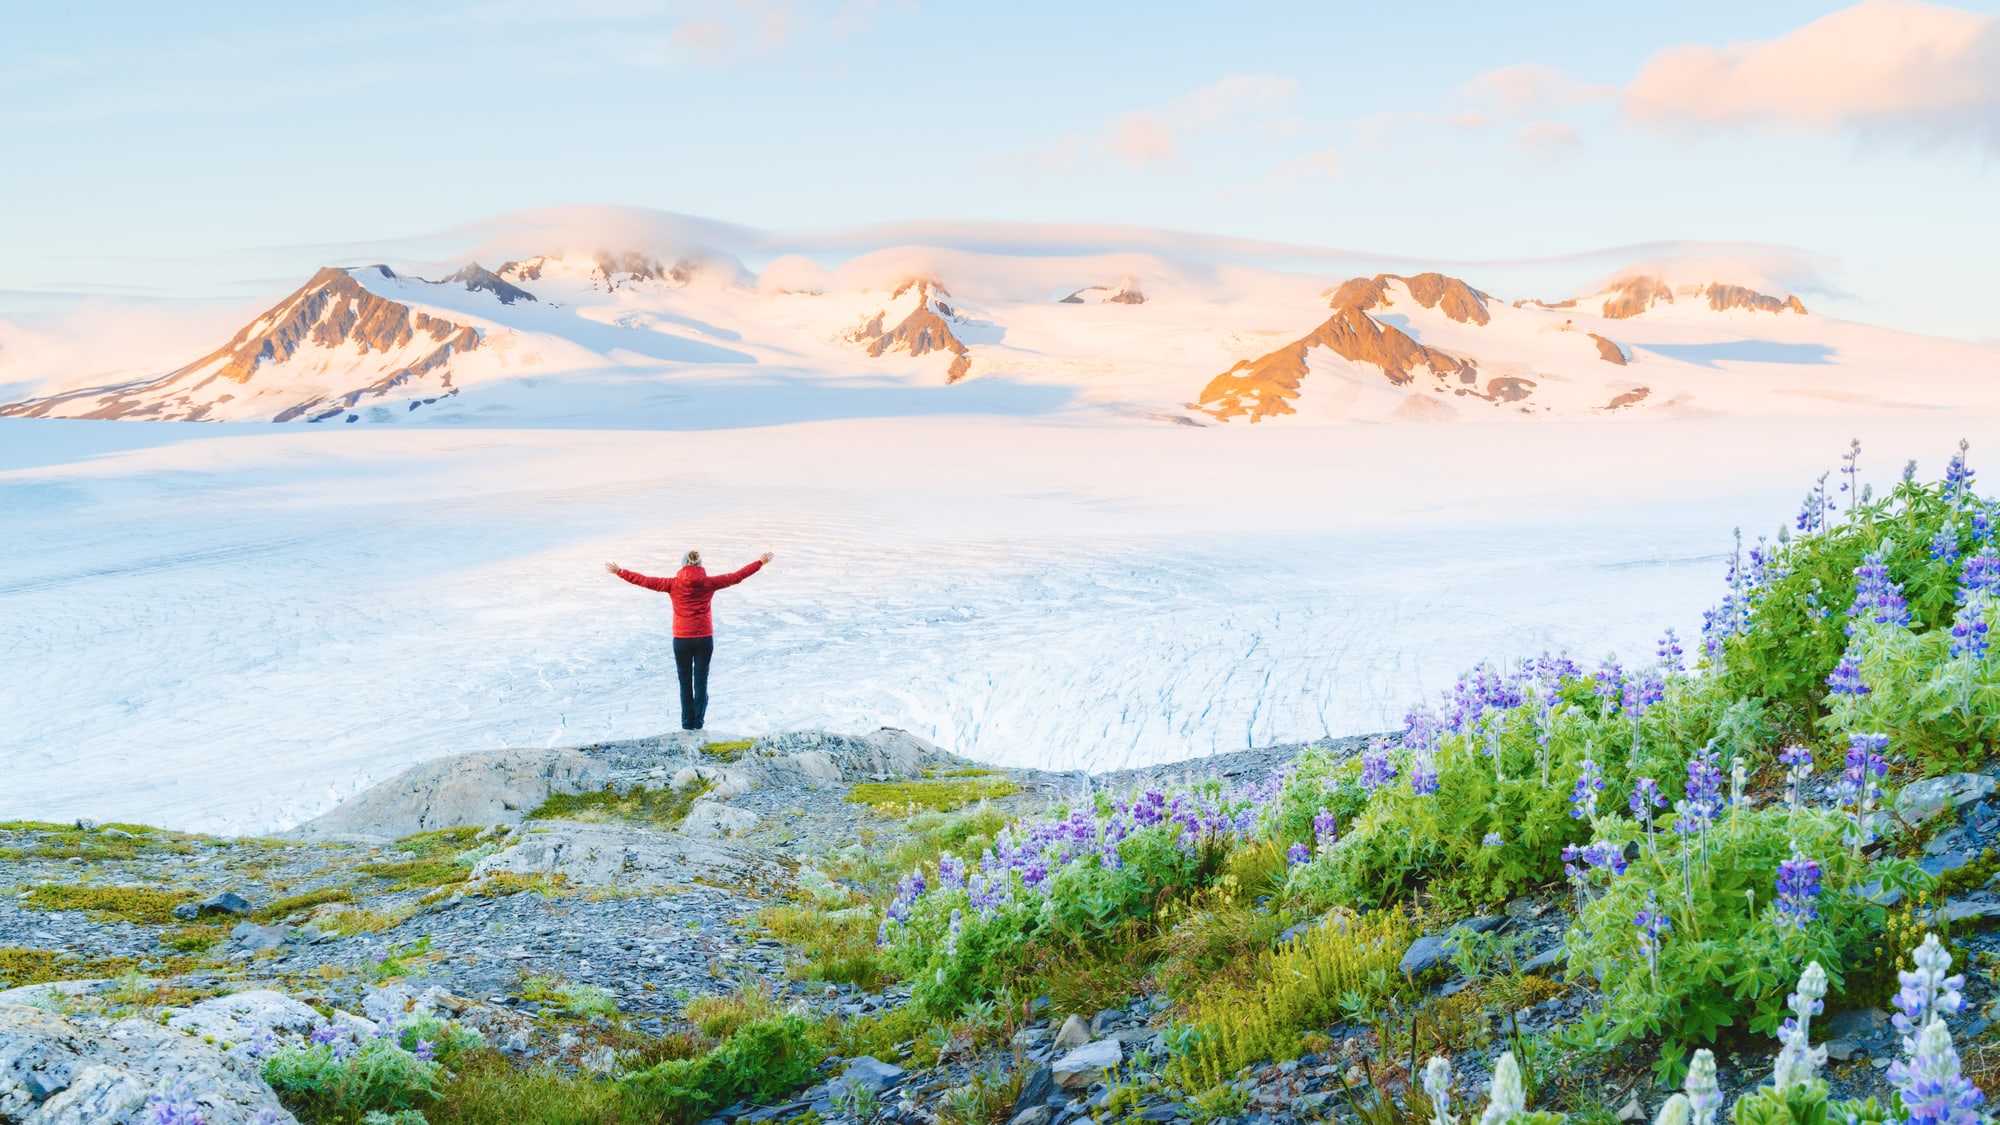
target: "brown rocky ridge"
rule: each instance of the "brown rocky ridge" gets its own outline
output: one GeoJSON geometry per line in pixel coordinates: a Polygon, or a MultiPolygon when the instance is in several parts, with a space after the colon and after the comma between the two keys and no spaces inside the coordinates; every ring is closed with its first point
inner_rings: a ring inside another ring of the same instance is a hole
{"type": "Polygon", "coordinates": [[[1456,278],[1430,272],[1411,276],[1382,274],[1346,280],[1328,295],[1334,314],[1308,335],[1264,356],[1240,362],[1206,385],[1194,407],[1219,419],[1247,417],[1254,423],[1262,418],[1295,412],[1292,405],[1308,372],[1308,353],[1312,347],[1325,347],[1348,360],[1376,365],[1392,385],[1411,385],[1420,367],[1440,381],[1455,377],[1454,391],[1509,403],[1528,397],[1535,383],[1515,377],[1493,380],[1483,392],[1479,390],[1476,363],[1421,344],[1401,329],[1373,318],[1366,310],[1393,305],[1389,282],[1399,282],[1422,307],[1439,309],[1458,322],[1485,326],[1491,319],[1485,304],[1491,297],[1456,278]]]}
{"type": "Polygon", "coordinates": [[[892,329],[884,329],[884,313],[878,312],[864,325],[848,335],[850,342],[866,343],[868,355],[878,357],[890,351],[903,351],[912,356],[920,356],[933,351],[948,351],[954,356],[947,372],[947,383],[955,383],[969,373],[970,361],[966,345],[953,334],[948,318],[954,315],[953,309],[940,298],[949,294],[933,279],[906,279],[891,294],[892,301],[915,287],[920,298],[916,308],[892,329]]]}
{"type": "MultiPolygon", "coordinates": [[[[1774,297],[1743,286],[1719,282],[1712,282],[1705,285],[1684,286],[1678,291],[1681,296],[1706,297],[1709,308],[1716,311],[1739,309],[1777,313],[1787,311],[1803,315],[1807,310],[1796,296],[1774,297]]],[[[1660,302],[1675,303],[1676,290],[1659,277],[1636,275],[1619,281],[1608,292],[1602,308],[1602,316],[1611,319],[1628,318],[1642,314],[1660,302]]],[[[1575,302],[1552,305],[1535,302],[1549,308],[1567,307],[1575,302]]]]}
{"type": "Polygon", "coordinates": [[[1075,304],[1089,303],[1086,294],[1102,293],[1107,295],[1097,298],[1098,303],[1114,303],[1130,305],[1144,304],[1146,299],[1137,285],[1128,283],[1115,290],[1105,286],[1093,286],[1082,289],[1062,298],[1058,303],[1075,304]]]}
{"type": "MultiPolygon", "coordinates": [[[[370,292],[346,269],[327,267],[212,353],[159,378],[112,386],[88,388],[0,407],[0,416],[199,421],[213,419],[216,408],[236,398],[230,387],[250,384],[265,363],[282,363],[310,346],[329,349],[351,344],[363,352],[385,352],[414,343],[425,349],[418,356],[359,387],[342,392],[316,393],[278,409],[271,421],[327,418],[435,372],[444,394],[454,393],[447,364],[453,355],[477,349],[481,338],[475,329],[430,315],[370,292]]],[[[396,276],[385,266],[371,266],[386,278],[396,276]]]]}
{"type": "Polygon", "coordinates": [[[1605,361],[1621,366],[1627,365],[1627,359],[1622,349],[1614,342],[1605,337],[1591,332],[1588,337],[1595,342],[1599,357],[1605,361]]]}
{"type": "Polygon", "coordinates": [[[504,305],[510,305],[518,300],[537,301],[533,294],[509,282],[475,262],[468,265],[441,280],[438,284],[460,284],[470,292],[489,292],[504,305]]]}

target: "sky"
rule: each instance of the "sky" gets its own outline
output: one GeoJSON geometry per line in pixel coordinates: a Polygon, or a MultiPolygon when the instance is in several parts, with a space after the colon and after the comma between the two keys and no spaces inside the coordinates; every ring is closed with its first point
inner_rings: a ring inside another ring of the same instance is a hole
{"type": "Polygon", "coordinates": [[[1919,332],[1996,340],[1988,275],[2000,249],[2000,3],[1805,2],[1509,5],[940,3],[933,0],[515,3],[77,3],[15,6],[0,44],[0,316],[30,316],[92,294],[163,302],[265,299],[294,287],[319,264],[362,261],[384,247],[447,245],[520,211],[602,205],[650,208],[799,237],[917,221],[1140,226],[1347,251],[1451,271],[1509,298],[1577,287],[1663,246],[1718,245],[1788,263],[1780,279],[1818,310],[1919,332]]]}

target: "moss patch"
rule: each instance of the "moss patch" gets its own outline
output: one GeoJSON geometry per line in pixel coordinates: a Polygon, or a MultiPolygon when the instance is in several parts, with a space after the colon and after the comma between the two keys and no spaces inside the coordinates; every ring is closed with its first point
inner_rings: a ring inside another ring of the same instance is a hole
{"type": "Polygon", "coordinates": [[[363,874],[389,881],[391,891],[421,888],[434,888],[465,881],[468,870],[447,859],[419,859],[399,861],[384,861],[361,864],[356,869],[363,874]]]}
{"type": "Polygon", "coordinates": [[[252,917],[257,921],[268,923],[284,919],[295,913],[328,903],[343,902],[354,902],[355,893],[348,887],[326,887],[278,899],[255,911],[252,917]]]}
{"type": "Polygon", "coordinates": [[[888,783],[862,783],[854,785],[845,798],[849,802],[865,805],[879,814],[898,815],[914,810],[949,811],[964,808],[984,800],[1004,797],[1019,791],[1018,785],[1004,778],[977,776],[888,783]]]}
{"type": "Polygon", "coordinates": [[[33,888],[27,898],[20,900],[24,905],[37,909],[56,911],[73,910],[85,911],[102,920],[123,920],[151,924],[165,924],[173,921],[173,908],[195,899],[185,892],[170,892],[131,886],[95,886],[50,884],[33,888]]]}
{"type": "Polygon", "coordinates": [[[752,739],[711,742],[701,746],[701,752],[705,755],[726,763],[738,761],[755,743],[752,739]]]}
{"type": "Polygon", "coordinates": [[[181,954],[197,954],[205,952],[221,942],[227,935],[226,928],[216,925],[196,924],[169,929],[160,935],[160,942],[168,949],[181,954]]]}
{"type": "Polygon", "coordinates": [[[485,829],[475,826],[468,826],[424,832],[401,838],[395,842],[396,849],[412,853],[416,859],[432,859],[454,856],[474,846],[478,837],[485,829]]]}
{"type": "Polygon", "coordinates": [[[135,962],[128,958],[111,958],[93,959],[72,957],[61,951],[6,947],[0,947],[0,988],[10,988],[53,981],[115,977],[134,970],[135,962]]]}
{"type": "Polygon", "coordinates": [[[641,821],[668,828],[680,824],[694,803],[712,787],[712,782],[703,780],[689,785],[678,793],[671,790],[637,787],[622,793],[606,790],[571,795],[563,794],[553,795],[542,805],[527,815],[530,819],[559,819],[597,822],[614,821],[641,821]]]}

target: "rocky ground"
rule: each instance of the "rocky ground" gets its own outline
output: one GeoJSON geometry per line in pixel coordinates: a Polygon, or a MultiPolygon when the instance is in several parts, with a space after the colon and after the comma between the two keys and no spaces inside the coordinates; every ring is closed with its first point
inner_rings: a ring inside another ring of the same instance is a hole
{"type": "MultiPolygon", "coordinates": [[[[799,897],[799,872],[889,851],[922,823],[921,809],[983,803],[1011,817],[1036,813],[1091,790],[1204,777],[1256,778],[1291,759],[1295,745],[1107,776],[983,770],[898,730],[854,737],[806,731],[753,740],[688,734],[578,748],[458,756],[416,767],[280,839],[218,839],[127,825],[0,824],[0,1121],[136,1121],[149,1077],[195,1050],[175,1021],[209,1038],[220,1125],[276,1109],[254,1076],[218,1048],[289,1021],[417,1006],[449,1012],[515,1058],[609,1073],[644,1053],[646,1041],[685,1027],[682,1011],[695,996],[736,994],[752,981],[813,1014],[852,1017],[897,1007],[906,994],[807,981],[795,972],[798,956],[763,928],[762,911],[799,897]]],[[[859,1088],[882,1120],[929,1123],[968,1092],[1005,1085],[1015,1125],[1060,1125],[1092,1116],[1168,1121],[1210,1112],[1178,1102],[1160,1081],[1167,1000],[1149,993],[1086,1017],[1055,1019],[1046,999],[1008,1021],[998,1044],[946,1043],[936,1066],[905,1071],[889,1060],[827,1060],[827,1082],[780,1106],[732,1106],[722,1120],[855,1116],[859,1088]]],[[[1594,1003],[1588,983],[1560,979],[1566,899],[1550,894],[1460,924],[1492,936],[1496,955],[1524,972],[1515,1000],[1460,1013],[1494,1054],[1519,1035],[1563,1029],[1594,1003]]],[[[1229,1115],[1277,1125],[1349,1113],[1373,1083],[1398,1083],[1403,1065],[1381,1050],[1376,1026],[1329,1027],[1323,1051],[1240,1075],[1229,1115]]],[[[1951,824],[1930,834],[1921,862],[1935,872],[1991,862],[2000,822],[1991,776],[1963,775],[1903,795],[1910,821],[1951,824]]],[[[1830,1015],[1832,1079],[1842,1093],[1883,1093],[1882,1070],[1896,1050],[1885,1012],[1866,1009],[1830,1015]]],[[[1647,1071],[1590,1064],[1566,1074],[1627,1120],[1651,1115],[1660,1099],[1647,1071]]],[[[1412,945],[1402,965],[1443,998],[1467,987],[1444,934],[1431,933],[1412,945]]],[[[1990,884],[1941,904],[1965,950],[2000,951],[1984,924],[2000,912],[1990,884]]],[[[1725,1076],[1740,1088],[1763,1078],[1772,1044],[1748,1036],[1719,1050],[1725,1076]]],[[[1990,981],[1974,979],[1962,1043],[1999,1018],[1990,981]]],[[[1454,1060],[1475,1076],[1483,1059],[1454,1060]]],[[[1354,753],[1365,739],[1330,745],[1354,753]]]]}

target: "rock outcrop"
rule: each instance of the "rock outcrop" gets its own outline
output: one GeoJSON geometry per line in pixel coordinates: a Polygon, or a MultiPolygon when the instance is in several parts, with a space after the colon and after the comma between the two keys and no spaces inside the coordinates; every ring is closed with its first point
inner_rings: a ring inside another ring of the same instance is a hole
{"type": "Polygon", "coordinates": [[[0,1004],[0,1121],[29,1125],[147,1125],[163,1119],[162,1103],[193,1110],[206,1125],[246,1125],[254,1119],[272,1125],[297,1125],[259,1076],[254,1062],[185,1033],[142,1019],[110,1020],[0,1004]]]}
{"type": "Polygon", "coordinates": [[[1628,361],[1624,351],[1613,340],[1591,332],[1588,337],[1595,342],[1599,358],[1607,362],[1620,366],[1626,366],[1628,361]]]}
{"type": "Polygon", "coordinates": [[[1058,302],[1067,304],[1110,303],[1137,305],[1145,303],[1146,298],[1136,284],[1127,283],[1115,289],[1107,286],[1092,286],[1073,292],[1058,302]]]}
{"type": "MultiPolygon", "coordinates": [[[[158,379],[80,390],[0,407],[0,416],[197,421],[244,417],[229,404],[269,392],[270,413],[258,412],[257,419],[281,422],[337,416],[366,401],[433,376],[441,394],[455,393],[448,366],[452,357],[479,347],[479,331],[417,310],[369,291],[355,277],[356,270],[322,268],[303,286],[247,326],[220,349],[158,379]],[[257,384],[265,370],[313,351],[336,351],[384,356],[384,365],[365,369],[359,385],[337,390],[306,384],[292,391],[257,384]]],[[[396,277],[387,266],[366,267],[387,279],[396,277]]]]}
{"type": "Polygon", "coordinates": [[[1608,292],[1602,306],[1602,316],[1608,319],[1624,319],[1639,315],[1662,301],[1669,304],[1674,302],[1673,289],[1658,277],[1640,275],[1621,280],[1608,292]]]}
{"type": "Polygon", "coordinates": [[[792,875],[765,850],[682,832],[661,832],[630,824],[539,821],[506,848],[479,861],[471,873],[474,882],[502,873],[524,876],[558,876],[571,888],[629,888],[679,886],[705,881],[726,885],[785,886],[792,875]]]}
{"type": "Polygon", "coordinates": [[[1705,291],[1710,308],[1717,311],[1736,309],[1777,313],[1787,311],[1802,315],[1806,313],[1806,309],[1795,295],[1780,298],[1755,291],[1745,287],[1717,282],[1707,286],[1705,291]]]}
{"type": "Polygon", "coordinates": [[[510,305],[517,301],[537,301],[533,294],[475,263],[471,263],[443,279],[440,283],[461,285],[468,291],[490,293],[504,305],[510,305]]]}
{"type": "Polygon", "coordinates": [[[904,281],[890,296],[893,301],[914,287],[919,297],[918,305],[893,328],[884,329],[886,313],[877,312],[866,325],[849,334],[850,341],[866,344],[869,356],[878,357],[892,351],[901,351],[915,357],[935,351],[950,352],[953,356],[947,372],[947,383],[955,383],[969,373],[970,361],[966,345],[952,332],[949,319],[954,313],[942,298],[950,295],[937,283],[926,278],[904,281]]]}
{"type": "Polygon", "coordinates": [[[1308,352],[1321,346],[1346,359],[1379,367],[1389,382],[1400,386],[1412,383],[1419,368],[1438,378],[1455,377],[1464,385],[1477,384],[1476,365],[1421,344],[1397,327],[1386,325],[1367,315],[1357,303],[1338,306],[1334,315],[1302,339],[1256,359],[1240,362],[1206,386],[1194,407],[1221,420],[1245,416],[1253,422],[1276,415],[1296,413],[1293,405],[1308,374],[1308,352]]]}
{"type": "Polygon", "coordinates": [[[361,792],[327,813],[292,830],[288,835],[305,840],[347,837],[401,837],[420,832],[463,826],[516,825],[553,795],[580,793],[601,788],[613,779],[610,767],[573,749],[527,749],[462,754],[423,763],[361,792]]]}
{"type": "Polygon", "coordinates": [[[1362,310],[1393,305],[1388,283],[1400,282],[1412,298],[1425,308],[1437,308],[1456,321],[1484,326],[1491,318],[1486,306],[1491,297],[1460,280],[1434,271],[1410,276],[1379,274],[1371,278],[1354,278],[1344,282],[1332,292],[1329,302],[1334,309],[1351,308],[1362,310]]]}

